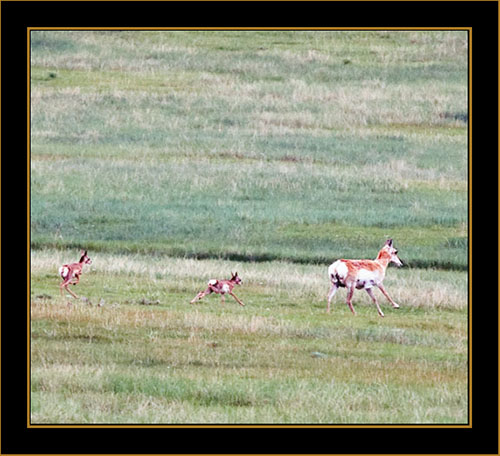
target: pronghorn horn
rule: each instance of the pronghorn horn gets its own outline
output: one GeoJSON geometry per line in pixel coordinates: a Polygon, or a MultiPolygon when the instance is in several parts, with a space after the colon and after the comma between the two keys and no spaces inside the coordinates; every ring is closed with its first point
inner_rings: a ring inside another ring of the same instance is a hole
{"type": "Polygon", "coordinates": [[[388,239],[386,242],[386,245],[391,246],[392,246],[393,241],[392,239],[388,239]]]}

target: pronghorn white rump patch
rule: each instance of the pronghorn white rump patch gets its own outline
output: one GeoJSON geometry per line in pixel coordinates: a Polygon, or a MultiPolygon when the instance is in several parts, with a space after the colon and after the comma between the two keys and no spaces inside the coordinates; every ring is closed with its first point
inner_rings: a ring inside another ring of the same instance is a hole
{"type": "Polygon", "coordinates": [[[69,272],[69,268],[65,266],[63,266],[59,268],[59,274],[63,277],[61,278],[66,278],[69,272]]]}
{"type": "Polygon", "coordinates": [[[218,281],[215,279],[211,279],[210,281],[209,279],[208,285],[209,285],[213,286],[217,284],[218,281]]]}
{"type": "Polygon", "coordinates": [[[347,277],[348,273],[348,269],[346,264],[340,260],[337,260],[328,268],[328,272],[330,277],[337,275],[341,278],[344,279],[347,277]]]}

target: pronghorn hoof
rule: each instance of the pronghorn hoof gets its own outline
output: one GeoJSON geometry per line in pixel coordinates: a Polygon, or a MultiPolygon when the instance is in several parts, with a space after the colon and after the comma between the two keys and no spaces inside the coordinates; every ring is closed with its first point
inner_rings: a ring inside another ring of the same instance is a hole
{"type": "Polygon", "coordinates": [[[401,307],[397,304],[395,304],[394,303],[393,308],[398,309],[401,307]]]}

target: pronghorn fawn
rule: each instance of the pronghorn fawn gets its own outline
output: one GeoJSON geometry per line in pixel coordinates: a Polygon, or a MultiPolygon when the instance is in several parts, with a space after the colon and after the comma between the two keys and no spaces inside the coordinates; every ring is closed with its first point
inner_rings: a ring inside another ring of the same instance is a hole
{"type": "Polygon", "coordinates": [[[328,271],[329,277],[332,284],[328,295],[327,312],[330,312],[330,305],[332,299],[339,287],[346,287],[348,292],[347,297],[347,303],[353,314],[356,314],[352,304],[352,297],[355,289],[365,289],[376,306],[379,316],[385,317],[373,293],[372,289],[374,286],[378,287],[394,308],[399,308],[399,305],[394,302],[385,289],[382,284],[389,263],[394,263],[399,267],[403,265],[397,255],[398,251],[394,248],[392,239],[389,239],[379,252],[375,260],[351,260],[341,259],[336,261],[328,267],[328,271]]]}
{"type": "Polygon", "coordinates": [[[80,254],[80,259],[78,263],[66,264],[62,265],[59,269],[59,273],[63,281],[60,285],[60,291],[62,296],[63,292],[63,288],[71,294],[75,298],[79,297],[67,287],[70,285],[75,285],[79,282],[82,271],[84,264],[93,264],[90,258],[87,254],[87,250],[82,250],[80,254]]]}
{"type": "Polygon", "coordinates": [[[233,297],[242,307],[244,304],[232,291],[235,285],[238,285],[242,283],[242,281],[237,272],[235,274],[231,273],[232,277],[228,280],[222,280],[212,279],[208,282],[208,286],[205,290],[200,292],[191,300],[191,304],[195,303],[197,300],[201,300],[205,296],[211,293],[221,294],[221,303],[224,304],[225,302],[225,294],[227,293],[233,297]]]}

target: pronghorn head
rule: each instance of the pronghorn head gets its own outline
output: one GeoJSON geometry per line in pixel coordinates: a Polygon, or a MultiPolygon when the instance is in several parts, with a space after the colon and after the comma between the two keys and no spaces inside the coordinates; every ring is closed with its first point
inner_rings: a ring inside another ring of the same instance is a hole
{"type": "Polygon", "coordinates": [[[233,273],[231,272],[232,277],[231,277],[230,281],[235,283],[236,284],[241,284],[242,282],[241,278],[239,277],[237,272],[233,273]]]}
{"type": "Polygon", "coordinates": [[[88,264],[92,264],[92,260],[90,258],[87,254],[87,250],[81,250],[81,257],[79,262],[81,263],[88,264]]]}
{"type": "Polygon", "coordinates": [[[385,250],[390,256],[390,262],[394,263],[395,264],[399,267],[400,267],[404,264],[402,262],[397,255],[398,251],[393,245],[393,241],[392,239],[388,239],[385,244],[382,250],[385,250]]]}

